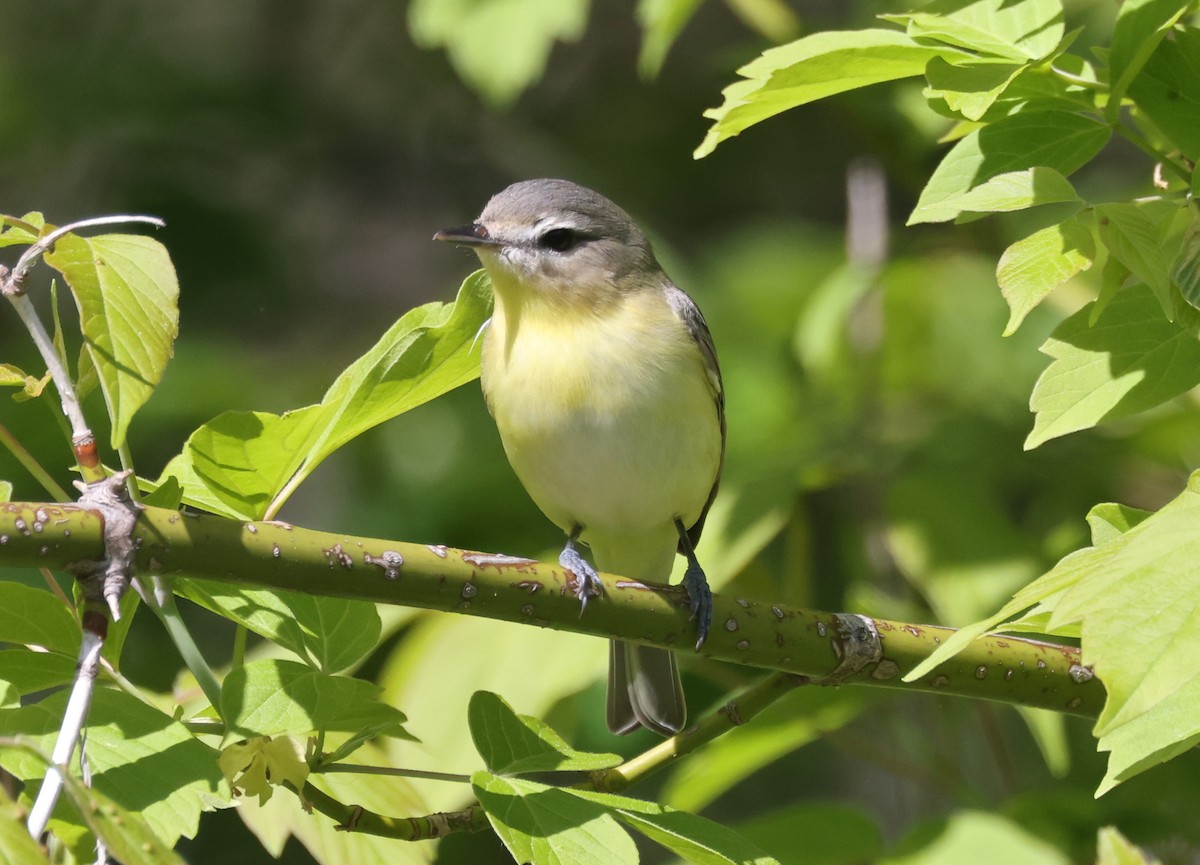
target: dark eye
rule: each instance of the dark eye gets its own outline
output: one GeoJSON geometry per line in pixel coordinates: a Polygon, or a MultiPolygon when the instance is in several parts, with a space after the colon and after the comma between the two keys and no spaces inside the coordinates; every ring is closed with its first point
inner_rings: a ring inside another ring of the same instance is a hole
{"type": "Polygon", "coordinates": [[[540,247],[558,252],[566,252],[580,243],[583,237],[571,228],[557,228],[546,231],[539,237],[538,242],[540,247]]]}

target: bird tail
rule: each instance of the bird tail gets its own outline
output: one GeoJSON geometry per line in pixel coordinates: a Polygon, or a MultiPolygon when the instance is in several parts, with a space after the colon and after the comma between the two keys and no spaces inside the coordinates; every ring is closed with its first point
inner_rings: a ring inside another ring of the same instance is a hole
{"type": "Polygon", "coordinates": [[[608,727],[614,733],[624,735],[644,726],[665,736],[673,736],[686,725],[686,703],[673,651],[618,641],[611,641],[606,716],[608,727]]]}
{"type": "MultiPolygon", "coordinates": [[[[666,736],[677,734],[686,724],[686,704],[674,654],[668,650],[612,640],[610,644],[610,657],[606,716],[609,729],[616,734],[626,734],[642,726],[666,736]]],[[[662,583],[669,579],[677,540],[673,531],[642,538],[623,537],[619,543],[592,542],[592,548],[596,563],[601,570],[635,579],[662,583]]]]}

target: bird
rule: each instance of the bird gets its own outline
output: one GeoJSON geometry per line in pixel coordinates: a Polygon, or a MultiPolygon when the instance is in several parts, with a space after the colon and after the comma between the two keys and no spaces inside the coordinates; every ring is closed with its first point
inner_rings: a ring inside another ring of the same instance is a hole
{"type": "MultiPolygon", "coordinates": [[[[574,589],[583,606],[603,591],[596,569],[643,582],[668,582],[677,552],[688,561],[683,582],[697,630],[697,651],[705,640],[712,618],[711,592],[694,550],[717,491],[724,460],[726,432],[724,387],[712,336],[699,307],[662,269],[645,234],[624,210],[599,193],[564,179],[535,179],[514,183],[492,197],[474,223],[437,232],[434,239],[473,249],[491,280],[495,303],[482,337],[481,388],[512,468],[537,507],[568,536],[558,563],[575,578],[574,589]],[[588,545],[596,566],[589,565],[576,543],[588,545]]],[[[674,654],[670,650],[611,641],[606,716],[609,730],[620,735],[644,727],[669,737],[686,726],[686,704],[674,654]]]]}

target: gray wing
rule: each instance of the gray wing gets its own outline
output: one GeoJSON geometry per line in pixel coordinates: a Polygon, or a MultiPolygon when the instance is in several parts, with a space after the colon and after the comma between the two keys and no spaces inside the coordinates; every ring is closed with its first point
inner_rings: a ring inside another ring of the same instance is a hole
{"type": "MultiPolygon", "coordinates": [[[[703,315],[691,297],[671,283],[666,289],[666,298],[669,304],[684,323],[699,349],[712,392],[721,436],[721,450],[719,463],[708,498],[696,523],[687,530],[688,538],[693,546],[698,543],[707,514],[716,496],[723,467],[726,437],[725,400],[722,378],[712,337],[703,315]]],[[[685,553],[681,540],[679,552],[685,553]]]]}

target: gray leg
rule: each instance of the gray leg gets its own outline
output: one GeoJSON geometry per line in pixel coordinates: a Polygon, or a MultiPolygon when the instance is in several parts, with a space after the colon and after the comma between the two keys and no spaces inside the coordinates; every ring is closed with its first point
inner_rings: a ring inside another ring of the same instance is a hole
{"type": "Polygon", "coordinates": [[[680,539],[680,543],[688,563],[682,583],[688,596],[693,619],[697,621],[697,641],[695,647],[698,651],[705,641],[712,621],[712,594],[708,584],[707,578],[696,557],[686,530],[681,521],[676,518],[675,523],[680,539]]]}
{"type": "Polygon", "coordinates": [[[603,586],[596,571],[583,557],[575,547],[575,543],[584,527],[576,525],[572,529],[567,542],[559,557],[559,565],[571,574],[575,579],[575,593],[581,604],[581,615],[586,608],[589,598],[603,593],[603,586]]]}

